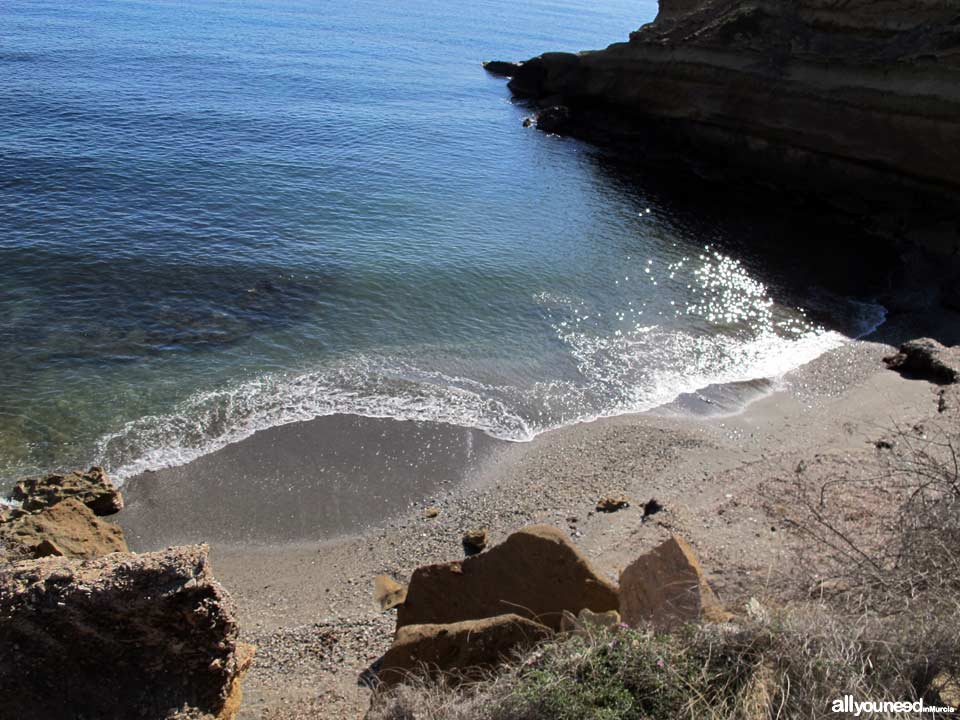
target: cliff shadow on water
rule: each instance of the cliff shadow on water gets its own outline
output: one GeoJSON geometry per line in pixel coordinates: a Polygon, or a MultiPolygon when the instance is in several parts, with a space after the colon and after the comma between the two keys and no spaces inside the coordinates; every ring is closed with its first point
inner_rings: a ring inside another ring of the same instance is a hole
{"type": "MultiPolygon", "coordinates": [[[[509,91],[535,113],[530,122],[545,132],[576,137],[607,149],[614,157],[643,166],[646,185],[680,174],[680,196],[693,194],[697,177],[715,185],[698,195],[696,204],[744,193],[748,216],[762,215],[749,207],[770,202],[814,215],[825,228],[816,234],[824,254],[809,239],[802,244],[804,258],[822,258],[820,276],[834,272],[871,281],[881,247],[894,248],[883,297],[894,311],[910,311],[922,306],[960,308],[960,174],[960,109],[958,49],[960,23],[955,4],[941,0],[917,1],[854,0],[841,4],[812,0],[787,3],[764,0],[663,0],[657,18],[606,49],[575,54],[550,52],[520,63],[488,63],[488,71],[510,77],[509,91]],[[765,196],[759,188],[776,189],[765,196]]],[[[776,244],[768,262],[776,265],[776,244]]]]}

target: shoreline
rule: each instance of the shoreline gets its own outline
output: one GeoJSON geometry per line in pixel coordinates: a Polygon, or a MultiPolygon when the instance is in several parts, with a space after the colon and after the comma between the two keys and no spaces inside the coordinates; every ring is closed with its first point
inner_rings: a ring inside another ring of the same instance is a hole
{"type": "MultiPolygon", "coordinates": [[[[886,427],[928,417],[935,407],[935,394],[926,382],[906,380],[885,368],[881,360],[892,345],[861,340],[842,346],[787,374],[778,388],[762,393],[740,413],[703,416],[671,412],[616,416],[550,431],[527,443],[505,443],[477,456],[464,483],[441,483],[436,475],[415,486],[426,494],[418,500],[407,493],[391,513],[331,537],[302,537],[279,542],[237,541],[237,535],[208,536],[214,573],[238,602],[245,639],[262,648],[245,684],[244,718],[353,717],[363,714],[369,692],[355,685],[358,674],[390,644],[394,619],[373,606],[372,577],[384,573],[404,582],[418,565],[461,558],[460,535],[468,529],[487,528],[493,545],[521,526],[541,521],[564,528],[601,569],[613,575],[637,555],[677,531],[693,543],[715,588],[726,602],[737,602],[763,585],[784,550],[784,533],[769,522],[755,492],[763,480],[792,470],[799,461],[817,456],[868,461],[886,427]],[[597,499],[607,494],[626,494],[632,506],[611,516],[593,512],[597,499]],[[642,504],[654,496],[666,509],[643,523],[642,504]],[[435,519],[423,516],[427,505],[441,510],[435,519]]],[[[195,506],[198,517],[219,513],[240,528],[254,508],[211,505],[211,497],[189,493],[192,488],[179,482],[180,507],[195,506]]],[[[136,486],[127,486],[128,509],[118,516],[135,550],[144,529],[136,486]]],[[[896,344],[915,324],[899,319],[881,329],[880,339],[896,344]]],[[[164,541],[187,541],[168,529],[164,541]]],[[[146,512],[158,526],[165,518],[146,512]]]]}
{"type": "MultiPolygon", "coordinates": [[[[639,412],[617,412],[581,419],[540,431],[527,440],[502,439],[478,428],[437,421],[416,420],[338,412],[263,428],[181,464],[142,472],[120,481],[128,501],[128,535],[136,551],[149,551],[184,542],[226,542],[291,543],[324,540],[369,530],[394,518],[404,508],[489,472],[483,468],[490,457],[510,452],[509,447],[536,444],[539,438],[621,418],[667,417],[677,421],[734,417],[744,412],[753,404],[779,391],[783,378],[803,368],[804,363],[778,375],[718,382],[678,394],[674,399],[639,412]]],[[[816,359],[863,338],[879,335],[884,325],[883,321],[863,333],[821,353],[816,359]]]]}

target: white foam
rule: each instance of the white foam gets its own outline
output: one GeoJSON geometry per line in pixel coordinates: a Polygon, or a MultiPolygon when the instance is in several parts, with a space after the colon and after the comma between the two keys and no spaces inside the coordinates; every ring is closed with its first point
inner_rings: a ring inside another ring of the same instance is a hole
{"type": "MultiPolygon", "coordinates": [[[[564,338],[583,375],[583,382],[559,381],[537,383],[528,390],[487,385],[474,379],[424,371],[401,364],[384,373],[387,363],[361,358],[343,367],[291,376],[265,375],[231,388],[197,394],[168,415],[143,417],[106,436],[98,443],[96,462],[106,465],[120,482],[141,472],[185,464],[264,429],[339,413],[378,418],[437,422],[478,429],[500,439],[526,442],[543,432],[576,423],[623,414],[643,412],[672,402],[681,395],[715,384],[740,382],[760,378],[776,378],[849,341],[843,334],[818,329],[791,340],[769,331],[745,342],[719,336],[699,337],[646,325],[633,334],[606,338],[568,332],[564,338]]],[[[864,306],[873,325],[882,321],[882,308],[864,306]]]]}
{"type": "MultiPolygon", "coordinates": [[[[713,252],[693,272],[694,302],[683,311],[709,323],[710,332],[698,336],[688,329],[698,323],[678,322],[674,324],[641,322],[643,313],[629,305],[611,319],[592,314],[582,299],[543,292],[533,298],[553,318],[552,327],[578,370],[575,377],[536,382],[524,387],[487,384],[475,378],[420,367],[392,358],[358,357],[342,364],[292,375],[266,374],[241,384],[193,396],[168,415],[143,417],[100,439],[95,456],[119,481],[145,471],[185,464],[264,429],[335,414],[444,423],[477,429],[507,441],[529,441],[542,432],[598,418],[650,410],[711,385],[777,378],[850,340],[846,335],[815,326],[800,312],[775,306],[764,285],[751,278],[738,262],[713,252]]],[[[869,332],[885,322],[885,310],[877,305],[827,297],[824,302],[836,316],[848,317],[853,338],[869,332]]]]}

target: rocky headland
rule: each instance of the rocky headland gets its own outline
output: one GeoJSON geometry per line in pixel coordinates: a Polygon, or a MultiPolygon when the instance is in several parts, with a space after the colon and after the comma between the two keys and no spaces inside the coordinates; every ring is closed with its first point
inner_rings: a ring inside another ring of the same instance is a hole
{"type": "Polygon", "coordinates": [[[545,132],[570,135],[617,149],[618,153],[650,166],[691,168],[703,176],[728,182],[742,180],[779,186],[851,215],[876,232],[896,240],[902,251],[918,254],[916,266],[941,278],[944,301],[956,304],[955,283],[960,276],[960,46],[960,11],[950,0],[662,0],[656,20],[631,34],[629,41],[582,54],[547,53],[521,63],[488,62],[488,71],[510,77],[510,92],[536,106],[535,124],[545,132]]]}

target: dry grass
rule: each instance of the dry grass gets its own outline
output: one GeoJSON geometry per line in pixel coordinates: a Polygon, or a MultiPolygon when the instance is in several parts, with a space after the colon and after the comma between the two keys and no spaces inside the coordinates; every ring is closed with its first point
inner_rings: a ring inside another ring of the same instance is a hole
{"type": "Polygon", "coordinates": [[[895,433],[891,442],[881,444],[874,464],[814,472],[801,464],[793,477],[769,485],[766,498],[791,530],[806,573],[797,573],[786,595],[765,607],[754,600],[734,624],[691,626],[680,632],[660,635],[637,629],[597,630],[587,636],[559,636],[481,682],[456,688],[422,682],[380,696],[369,717],[374,720],[755,720],[833,718],[832,701],[850,693],[858,700],[925,701],[940,704],[955,698],[939,696],[939,688],[960,679],[960,495],[957,429],[911,429],[895,433]],[[811,584],[819,589],[812,600],[808,591],[811,584]]]}

